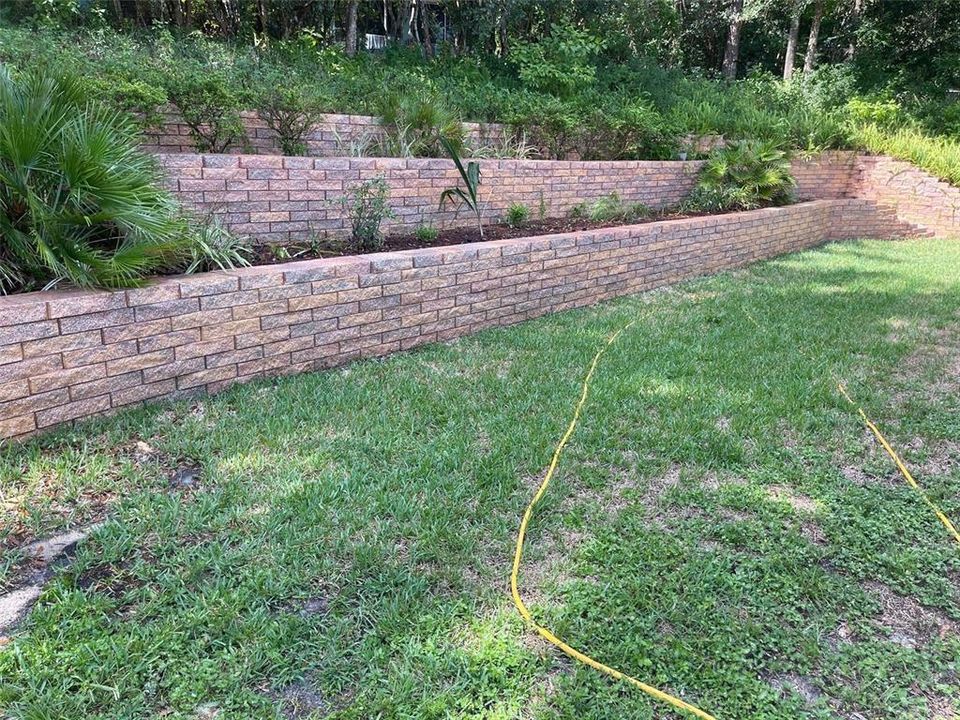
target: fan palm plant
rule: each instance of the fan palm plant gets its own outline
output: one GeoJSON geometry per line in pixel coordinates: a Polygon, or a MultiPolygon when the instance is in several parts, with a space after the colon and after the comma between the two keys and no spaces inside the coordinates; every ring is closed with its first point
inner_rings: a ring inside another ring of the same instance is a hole
{"type": "Polygon", "coordinates": [[[186,237],[185,225],[171,196],[161,188],[161,173],[155,161],[137,148],[135,124],[124,116],[85,100],[80,83],[73,79],[52,77],[38,72],[28,73],[18,81],[0,66],[0,292],[46,286],[65,280],[78,286],[118,287],[136,285],[144,275],[167,264],[181,249],[186,237]]]}
{"type": "Polygon", "coordinates": [[[711,211],[740,210],[790,203],[795,183],[787,154],[773,143],[766,141],[742,141],[713,153],[703,166],[697,185],[687,204],[690,209],[711,211]]]}

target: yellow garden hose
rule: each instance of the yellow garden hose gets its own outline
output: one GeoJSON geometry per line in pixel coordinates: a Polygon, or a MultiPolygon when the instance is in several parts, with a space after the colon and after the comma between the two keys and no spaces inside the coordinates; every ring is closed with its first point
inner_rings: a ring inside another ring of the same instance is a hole
{"type": "MultiPolygon", "coordinates": [[[[517,535],[510,581],[512,599],[517,609],[526,622],[539,636],[571,658],[618,680],[628,682],[650,696],[703,720],[717,720],[714,716],[672,695],[605,664],[572,647],[534,619],[530,611],[523,601],[519,589],[519,575],[526,533],[535,508],[544,495],[555,473],[562,453],[578,424],[582,410],[588,398],[591,382],[601,358],[623,333],[636,323],[638,319],[634,319],[609,336],[593,357],[583,381],[580,396],[566,430],[554,450],[548,469],[535,494],[525,509],[517,535]]],[[[837,382],[837,389],[849,403],[854,406],[864,422],[893,461],[905,480],[922,498],[956,540],[960,544],[960,533],[955,526],[917,482],[892,446],[862,408],[856,404],[842,383],[837,382]]],[[[764,328],[745,310],[746,317],[759,329],[764,328]]]]}
{"type": "Polygon", "coordinates": [[[712,715],[668,693],[642,682],[579,651],[558,638],[553,632],[536,622],[522,599],[519,590],[519,573],[526,532],[535,507],[543,497],[554,475],[562,452],[577,426],[581,412],[588,398],[590,384],[600,359],[625,331],[636,323],[634,319],[612,334],[594,356],[584,379],[579,401],[576,405],[572,419],[555,449],[548,469],[533,498],[526,508],[518,532],[510,580],[513,602],[528,625],[545,640],[573,659],[621,681],[626,681],[652,697],[704,720],[717,720],[712,715]]]}
{"type": "MultiPolygon", "coordinates": [[[[917,492],[956,541],[960,544],[960,534],[956,527],[946,515],[936,504],[914,478],[898,454],[887,440],[878,427],[867,415],[863,408],[856,403],[848,392],[843,384],[834,378],[837,387],[842,396],[855,408],[866,426],[873,434],[877,440],[893,461],[900,473],[905,479],[911,488],[917,492]]],[[[762,327],[758,322],[748,311],[744,311],[745,315],[756,328],[762,331],[762,327]]],[[[809,360],[813,360],[802,348],[798,347],[799,352],[809,360]]]]}
{"type": "Polygon", "coordinates": [[[910,486],[921,496],[924,501],[933,511],[940,521],[956,540],[960,544],[960,533],[951,521],[916,481],[905,464],[881,432],[876,424],[872,422],[863,409],[854,402],[842,383],[837,383],[838,390],[849,403],[856,408],[864,423],[871,431],[884,449],[894,462],[901,474],[910,486]]]}

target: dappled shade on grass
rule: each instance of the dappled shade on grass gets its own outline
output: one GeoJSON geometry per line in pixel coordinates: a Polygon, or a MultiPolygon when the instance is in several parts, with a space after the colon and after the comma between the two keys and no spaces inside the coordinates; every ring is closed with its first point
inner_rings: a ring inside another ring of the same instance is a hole
{"type": "MultiPolygon", "coordinates": [[[[724,718],[926,717],[958,700],[953,666],[960,650],[960,555],[935,518],[900,480],[829,380],[840,376],[903,451],[947,514],[960,516],[956,391],[930,389],[958,359],[960,246],[940,241],[833,245],[751,268],[333,371],[235,388],[215,398],[129,412],[7,450],[0,461],[0,489],[38,534],[70,521],[55,509],[74,502],[109,471],[113,519],[79,549],[75,562],[50,585],[19,637],[0,649],[0,707],[16,718],[43,710],[70,717],[188,717],[218,709],[223,717],[271,717],[306,697],[317,715],[338,718],[671,718],[648,698],[557,656],[527,633],[513,612],[506,589],[512,543],[521,512],[571,412],[586,365],[605,336],[639,314],[643,317],[604,358],[580,426],[532,525],[522,583],[536,615],[579,649],[724,718]],[[197,464],[202,470],[196,485],[170,487],[176,467],[197,464]],[[913,624],[893,611],[898,599],[922,604],[926,615],[913,624]],[[136,455],[137,439],[156,452],[136,455]]],[[[19,572],[2,564],[8,582],[19,572]]]]}

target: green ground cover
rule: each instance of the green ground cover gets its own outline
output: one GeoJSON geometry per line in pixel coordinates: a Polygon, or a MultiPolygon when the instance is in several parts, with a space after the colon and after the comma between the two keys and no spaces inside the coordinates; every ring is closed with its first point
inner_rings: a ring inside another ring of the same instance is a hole
{"type": "Polygon", "coordinates": [[[642,319],[604,356],[579,428],[531,528],[521,585],[535,614],[562,637],[602,660],[725,718],[948,718],[960,709],[960,551],[915,493],[908,489],[829,380],[840,377],[897,445],[933,498],[954,518],[960,517],[959,245],[943,241],[839,243],[739,271],[341,369],[236,388],[216,397],[137,410],[5,449],[0,457],[1,587],[13,587],[24,568],[15,547],[67,525],[82,525],[108,512],[109,519],[58,573],[27,620],[0,649],[0,713],[14,718],[528,718],[537,720],[674,717],[646,697],[560,657],[525,631],[510,603],[507,580],[516,524],[572,411],[586,365],[606,335],[636,316],[642,319]],[[177,468],[200,468],[193,484],[170,483],[177,468]]]}

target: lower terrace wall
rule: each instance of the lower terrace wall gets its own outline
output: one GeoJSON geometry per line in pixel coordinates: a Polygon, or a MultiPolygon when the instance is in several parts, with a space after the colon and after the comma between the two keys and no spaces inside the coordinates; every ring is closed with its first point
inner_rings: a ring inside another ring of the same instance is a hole
{"type": "MultiPolygon", "coordinates": [[[[385,230],[410,232],[423,223],[443,227],[474,224],[468,212],[457,212],[452,204],[441,212],[438,207],[441,190],[461,183],[453,162],[443,159],[325,158],[237,155],[170,154],[158,156],[167,173],[169,186],[184,204],[203,214],[215,214],[232,232],[267,242],[290,242],[318,236],[348,236],[350,220],[338,200],[356,183],[382,173],[390,188],[391,204],[397,217],[385,223],[385,230]]],[[[696,183],[702,161],[593,161],[482,160],[481,198],[486,221],[499,221],[512,203],[526,204],[535,219],[542,208],[546,217],[563,217],[580,202],[589,203],[616,191],[625,202],[639,202],[657,210],[683,201],[696,183]]],[[[850,153],[832,153],[794,163],[798,198],[803,200],[846,197],[849,193],[855,173],[855,156],[850,153]]]]}
{"type": "Polygon", "coordinates": [[[215,391],[261,376],[298,373],[406,349],[601,301],[848,237],[896,238],[911,233],[891,211],[859,199],[832,199],[741,213],[668,221],[567,234],[310,261],[160,279],[147,287],[122,291],[40,292],[0,298],[0,438],[20,437],[76,419],[98,415],[152,399],[215,391]]]}

